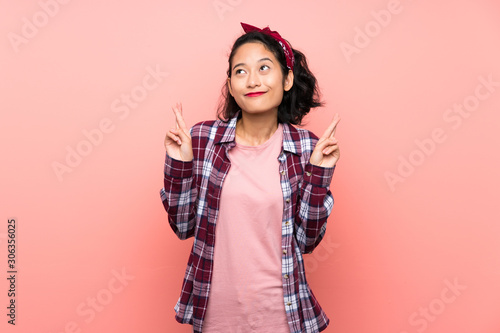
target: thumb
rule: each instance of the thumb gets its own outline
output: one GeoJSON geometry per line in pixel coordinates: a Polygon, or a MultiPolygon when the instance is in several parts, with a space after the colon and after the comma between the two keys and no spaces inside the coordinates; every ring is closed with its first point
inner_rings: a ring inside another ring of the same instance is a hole
{"type": "Polygon", "coordinates": [[[175,129],[171,129],[171,132],[178,136],[181,140],[182,142],[186,142],[186,141],[190,140],[190,136],[181,128],[177,128],[175,129]]]}
{"type": "Polygon", "coordinates": [[[335,140],[332,138],[323,138],[325,139],[320,139],[317,143],[314,149],[315,150],[321,152],[330,145],[332,145],[333,144],[335,140]]]}

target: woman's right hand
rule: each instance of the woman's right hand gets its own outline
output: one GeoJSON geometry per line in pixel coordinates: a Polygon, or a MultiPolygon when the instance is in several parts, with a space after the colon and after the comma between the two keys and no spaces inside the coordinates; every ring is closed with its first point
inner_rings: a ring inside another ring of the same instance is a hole
{"type": "Polygon", "coordinates": [[[193,153],[190,133],[188,128],[187,128],[182,115],[182,103],[176,103],[176,106],[172,107],[175,117],[176,129],[173,128],[167,131],[165,139],[165,148],[167,153],[171,158],[187,162],[193,160],[193,153]]]}

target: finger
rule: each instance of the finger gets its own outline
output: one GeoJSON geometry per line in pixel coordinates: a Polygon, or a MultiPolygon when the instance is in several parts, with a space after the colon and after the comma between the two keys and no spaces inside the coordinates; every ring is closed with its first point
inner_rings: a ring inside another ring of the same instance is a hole
{"type": "Polygon", "coordinates": [[[174,119],[175,125],[178,130],[179,127],[178,122],[177,111],[176,113],[177,104],[177,102],[175,107],[172,107],[172,110],[174,114],[174,119]]]}
{"type": "Polygon", "coordinates": [[[325,155],[328,155],[332,153],[337,150],[339,150],[339,146],[337,145],[334,145],[327,147],[321,152],[325,155]]]}
{"type": "Polygon", "coordinates": [[[167,132],[165,141],[167,141],[167,137],[171,139],[173,141],[180,145],[182,144],[182,142],[180,138],[176,133],[177,130],[171,129],[167,132]]]}
{"type": "Polygon", "coordinates": [[[176,117],[179,128],[183,129],[185,133],[188,132],[187,129],[182,113],[182,104],[180,103],[179,102],[176,108],[176,117]]]}
{"type": "Polygon", "coordinates": [[[328,127],[325,131],[323,137],[327,138],[332,137],[335,133],[336,127],[339,121],[340,121],[340,117],[337,112],[333,117],[332,121],[328,127]]]}
{"type": "Polygon", "coordinates": [[[340,117],[338,113],[336,113],[332,122],[334,124],[333,127],[330,137],[334,137],[336,129],[337,126],[340,121],[340,117]]]}
{"type": "Polygon", "coordinates": [[[171,130],[168,130],[165,136],[165,140],[164,141],[166,147],[171,141],[176,141],[175,137],[171,132],[171,130]]]}
{"type": "Polygon", "coordinates": [[[336,145],[338,145],[338,141],[336,138],[332,137],[328,138],[326,138],[319,141],[318,142],[315,149],[317,148],[318,150],[323,152],[324,151],[330,147],[336,145]]]}
{"type": "Polygon", "coordinates": [[[317,149],[321,151],[330,146],[338,143],[337,139],[332,137],[328,137],[330,138],[323,138],[319,140],[318,141],[315,147],[315,149],[317,149]]]}

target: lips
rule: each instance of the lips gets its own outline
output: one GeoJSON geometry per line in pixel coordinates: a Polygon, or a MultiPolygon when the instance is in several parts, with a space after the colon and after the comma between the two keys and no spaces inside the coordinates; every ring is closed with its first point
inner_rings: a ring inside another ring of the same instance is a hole
{"type": "Polygon", "coordinates": [[[244,96],[249,97],[257,97],[265,93],[266,92],[250,92],[252,93],[248,93],[244,96]]]}

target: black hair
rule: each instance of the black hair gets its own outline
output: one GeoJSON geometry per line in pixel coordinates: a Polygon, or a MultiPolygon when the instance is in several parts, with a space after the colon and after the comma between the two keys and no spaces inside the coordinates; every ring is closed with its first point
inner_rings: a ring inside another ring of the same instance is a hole
{"type": "MultiPolygon", "coordinates": [[[[293,87],[288,91],[284,91],[283,99],[278,108],[278,122],[296,125],[300,125],[304,116],[309,112],[311,108],[318,107],[323,105],[319,98],[319,90],[316,78],[309,69],[305,55],[301,52],[292,48],[295,59],[293,72],[294,76],[293,87]]],[[[244,44],[254,42],[263,44],[266,49],[273,53],[276,58],[279,62],[283,75],[283,83],[284,83],[289,70],[286,64],[286,58],[282,47],[274,38],[266,34],[256,31],[245,34],[239,37],[234,43],[228,58],[229,66],[226,77],[231,78],[231,64],[234,56],[238,48],[244,44]]],[[[234,98],[229,92],[226,80],[222,88],[222,93],[218,108],[218,118],[227,123],[240,109],[234,98]]]]}

